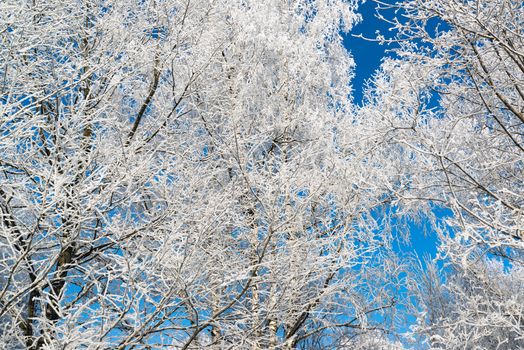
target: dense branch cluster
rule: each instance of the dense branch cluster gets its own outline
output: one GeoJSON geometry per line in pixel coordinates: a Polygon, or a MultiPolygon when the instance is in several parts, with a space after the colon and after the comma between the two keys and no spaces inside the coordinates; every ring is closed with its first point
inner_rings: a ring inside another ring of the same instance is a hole
{"type": "Polygon", "coordinates": [[[135,1],[69,1],[21,2],[17,0],[0,4],[2,83],[1,87],[0,204],[2,219],[0,246],[0,343],[10,348],[124,349],[168,346],[183,349],[207,347],[228,348],[321,347],[378,327],[372,318],[393,308],[396,303],[390,292],[399,271],[387,253],[390,238],[379,230],[387,219],[373,218],[371,212],[388,201],[387,192],[375,190],[373,173],[365,171],[365,145],[340,145],[336,142],[340,127],[351,122],[347,111],[352,60],[341,42],[340,31],[349,29],[356,18],[353,2],[337,1],[135,1]]]}
{"type": "Polygon", "coordinates": [[[5,0],[0,3],[0,348],[15,349],[400,349],[413,343],[435,349],[519,349],[524,345],[524,8],[518,0],[410,0],[380,7],[396,9],[399,17],[390,20],[396,32],[396,57],[385,59],[373,78],[362,107],[352,102],[350,84],[354,63],[341,38],[358,20],[356,0],[134,0],[5,0]],[[427,221],[438,238],[439,257],[418,265],[399,251],[412,218],[427,221]]]}

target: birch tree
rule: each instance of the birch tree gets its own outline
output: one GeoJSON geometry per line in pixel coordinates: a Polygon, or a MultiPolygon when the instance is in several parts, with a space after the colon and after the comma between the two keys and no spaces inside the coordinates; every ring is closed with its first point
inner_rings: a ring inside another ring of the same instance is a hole
{"type": "Polygon", "coordinates": [[[339,36],[356,22],[355,1],[297,1],[59,0],[37,1],[6,0],[0,3],[0,213],[0,347],[37,349],[268,348],[306,347],[310,338],[322,336],[324,347],[337,346],[337,335],[354,336],[383,329],[378,318],[394,307],[401,266],[389,252],[387,217],[375,213],[392,199],[390,188],[378,167],[372,168],[366,139],[350,140],[352,120],[349,79],[354,65],[339,36]]]}

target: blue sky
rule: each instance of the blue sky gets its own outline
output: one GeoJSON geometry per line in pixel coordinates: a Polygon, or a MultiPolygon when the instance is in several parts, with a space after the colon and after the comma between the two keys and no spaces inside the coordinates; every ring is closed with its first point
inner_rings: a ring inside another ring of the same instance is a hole
{"type": "MultiPolygon", "coordinates": [[[[372,1],[367,1],[361,4],[358,11],[362,16],[362,21],[353,28],[350,33],[344,35],[344,46],[351,52],[356,64],[355,76],[353,80],[353,84],[355,102],[361,104],[363,88],[367,79],[371,77],[373,73],[380,65],[382,58],[389,53],[385,52],[389,47],[375,42],[356,37],[356,35],[361,35],[367,38],[374,38],[377,30],[383,33],[388,33],[389,24],[384,21],[380,20],[375,16],[376,12],[376,3],[372,1]]],[[[394,3],[394,0],[384,1],[394,3]]]]}

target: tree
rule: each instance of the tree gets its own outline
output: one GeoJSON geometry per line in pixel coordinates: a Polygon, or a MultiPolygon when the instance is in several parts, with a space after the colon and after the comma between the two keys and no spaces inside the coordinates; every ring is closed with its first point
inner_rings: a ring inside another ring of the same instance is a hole
{"type": "Polygon", "coordinates": [[[466,270],[460,266],[453,270],[446,273],[440,271],[436,264],[429,262],[426,269],[418,272],[418,276],[424,276],[419,283],[413,283],[414,291],[420,311],[417,322],[413,327],[414,333],[428,341],[432,349],[449,349],[454,348],[479,349],[518,349],[524,347],[522,336],[522,325],[521,320],[516,318],[523,313],[522,266],[517,266],[508,272],[501,262],[480,257],[476,266],[466,270]]]}
{"type": "Polygon", "coordinates": [[[349,30],[356,19],[354,1],[233,1],[123,0],[33,1],[5,0],[0,5],[0,55],[2,82],[0,86],[0,211],[0,346],[6,348],[63,349],[212,348],[294,348],[322,334],[324,346],[337,346],[334,340],[382,328],[375,314],[383,315],[397,303],[392,295],[401,268],[389,251],[388,219],[375,214],[392,196],[381,167],[374,167],[367,140],[354,137],[349,95],[352,60],[341,43],[340,32],[349,30]]]}
{"type": "MultiPolygon", "coordinates": [[[[381,144],[392,163],[407,170],[398,179],[396,191],[400,202],[413,212],[425,212],[433,216],[435,229],[440,238],[440,255],[452,273],[434,285],[441,285],[445,293],[437,293],[439,301],[444,294],[446,307],[455,306],[454,312],[445,312],[434,319],[428,316],[436,311],[434,305],[421,304],[426,323],[421,322],[417,331],[428,338],[433,348],[521,348],[524,330],[522,302],[524,251],[523,211],[524,199],[524,175],[522,167],[524,156],[524,95],[522,87],[524,82],[524,10],[521,1],[503,0],[450,1],[438,0],[425,1],[413,0],[394,5],[400,17],[392,20],[398,35],[391,41],[399,43],[395,58],[386,60],[374,80],[374,87],[368,91],[368,104],[360,111],[362,120],[370,120],[366,131],[381,144]],[[453,214],[444,220],[435,219],[434,208],[448,208],[453,214]],[[382,113],[382,123],[371,116],[382,113]]],[[[424,301],[424,291],[418,295],[424,301]]]]}

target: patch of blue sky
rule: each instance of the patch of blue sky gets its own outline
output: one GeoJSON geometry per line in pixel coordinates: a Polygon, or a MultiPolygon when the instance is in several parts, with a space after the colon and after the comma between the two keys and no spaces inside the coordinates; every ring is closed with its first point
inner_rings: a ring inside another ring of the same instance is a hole
{"type": "MultiPolygon", "coordinates": [[[[386,19],[391,21],[394,19],[402,22],[407,20],[402,10],[393,7],[386,9],[387,5],[393,5],[397,3],[397,0],[381,0],[382,5],[379,7],[375,1],[365,1],[359,6],[358,11],[362,16],[362,21],[353,28],[350,33],[343,35],[344,43],[345,47],[350,51],[356,63],[355,77],[352,82],[354,97],[354,101],[359,104],[363,104],[364,91],[370,85],[372,76],[380,66],[382,62],[385,58],[398,58],[393,50],[399,47],[397,43],[384,43],[376,39],[381,36],[387,39],[393,37],[395,31],[390,29],[393,25],[377,17],[377,8],[382,8],[378,13],[386,19]]],[[[436,37],[449,30],[450,30],[450,25],[434,17],[427,20],[424,27],[426,28],[429,35],[436,37]]],[[[431,46],[430,44],[419,39],[413,41],[419,48],[431,46]]],[[[438,95],[436,92],[431,99],[438,99],[438,95]]],[[[435,103],[428,104],[435,107],[439,104],[435,103]]]]}
{"type": "Polygon", "coordinates": [[[153,27],[149,29],[144,30],[144,34],[145,34],[147,38],[158,40],[159,39],[161,40],[166,38],[168,35],[168,28],[165,26],[159,26],[157,27],[153,27]]]}
{"type": "Polygon", "coordinates": [[[362,16],[362,21],[353,27],[353,29],[347,34],[343,34],[343,41],[344,45],[352,55],[356,64],[355,75],[352,81],[354,98],[354,102],[361,103],[362,101],[364,89],[374,72],[378,69],[383,58],[386,56],[388,47],[372,40],[365,40],[356,36],[361,35],[366,38],[373,39],[376,37],[377,31],[388,31],[389,24],[376,18],[376,3],[372,1],[367,1],[359,6],[358,11],[362,16]]]}

